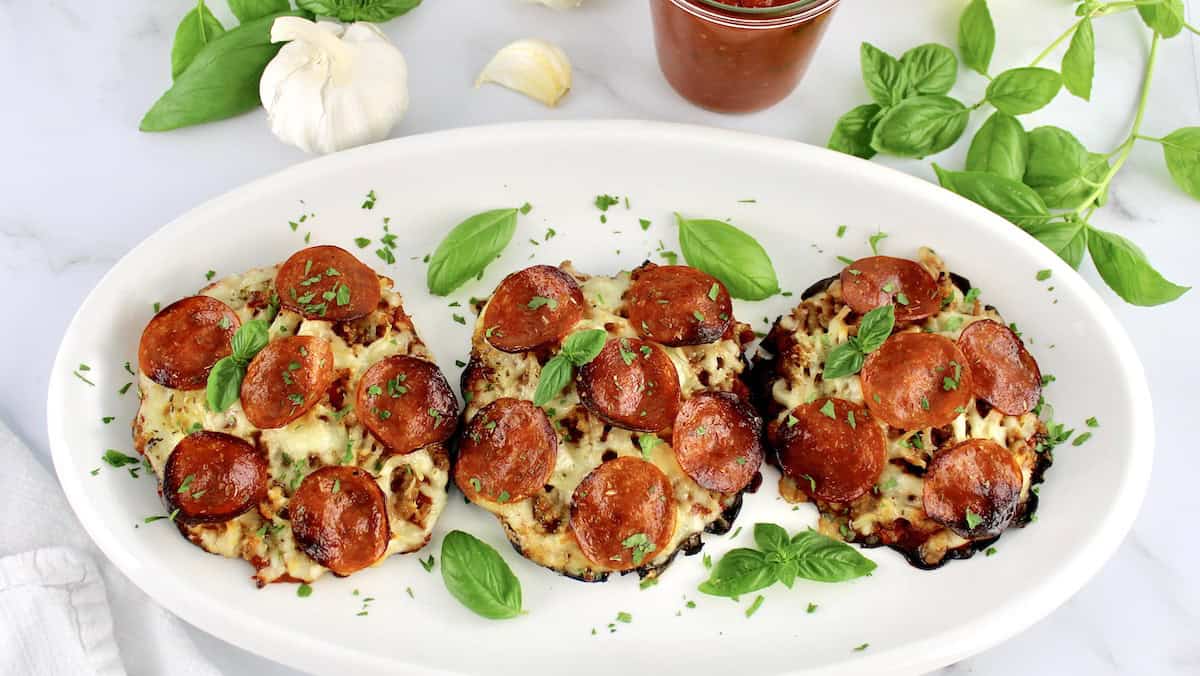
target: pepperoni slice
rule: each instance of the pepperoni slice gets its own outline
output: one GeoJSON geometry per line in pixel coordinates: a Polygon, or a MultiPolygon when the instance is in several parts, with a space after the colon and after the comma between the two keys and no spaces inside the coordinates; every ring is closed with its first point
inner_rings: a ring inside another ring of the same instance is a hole
{"type": "Polygon", "coordinates": [[[1026,349],[1022,341],[1010,328],[992,320],[982,320],[970,324],[961,334],[957,343],[967,360],[974,384],[975,393],[1004,414],[1017,416],[1030,412],[1037,405],[1041,392],[1041,374],[1036,360],[1026,349]]]}
{"type": "Polygon", "coordinates": [[[886,461],[886,446],[881,430],[868,409],[847,400],[835,398],[821,398],[792,410],[778,426],[776,447],[782,471],[810,496],[830,502],[850,502],[870,490],[878,480],[886,461]]]}
{"type": "Polygon", "coordinates": [[[407,454],[430,444],[447,440],[455,431],[457,423],[458,405],[450,386],[439,368],[430,362],[413,357],[393,355],[374,364],[365,372],[359,382],[356,397],[356,408],[359,420],[383,443],[394,453],[407,454]]]}
{"type": "Polygon", "coordinates": [[[501,398],[482,408],[473,418],[460,438],[455,475],[457,485],[468,498],[474,501],[479,498],[500,503],[520,501],[540,491],[549,479],[554,468],[557,454],[557,435],[543,410],[525,399],[501,398]]]}
{"type": "Polygon", "coordinates": [[[329,341],[313,336],[291,336],[269,342],[249,364],[240,390],[241,402],[248,420],[257,427],[267,429],[282,427],[302,416],[320,400],[334,380],[334,356],[329,341]]]}
{"type": "Polygon", "coordinates": [[[232,519],[249,510],[266,498],[269,479],[269,470],[266,460],[256,448],[244,440],[227,434],[208,431],[197,431],[183,438],[171,452],[164,469],[162,493],[169,510],[178,510],[176,520],[187,523],[218,522],[232,519]]]}
{"type": "Polygon", "coordinates": [[[919,264],[910,260],[884,256],[876,256],[861,259],[847,266],[840,275],[843,299],[856,313],[863,314],[878,307],[890,304],[895,304],[895,317],[897,321],[909,321],[932,316],[941,310],[941,298],[936,280],[919,264]]]}
{"type": "Polygon", "coordinates": [[[376,309],[382,297],[379,278],[374,271],[349,252],[337,246],[322,245],[306,248],[294,254],[280,267],[275,280],[276,291],[282,306],[301,314],[306,318],[330,321],[346,321],[361,317],[376,309]]]}
{"type": "Polygon", "coordinates": [[[587,407],[609,423],[632,430],[645,431],[659,431],[669,426],[675,418],[680,404],[680,386],[677,371],[669,356],[659,347],[652,343],[632,338],[611,338],[594,360],[580,368],[577,379],[580,398],[587,407]]]}
{"type": "Polygon", "coordinates": [[[627,570],[647,564],[661,553],[670,542],[675,529],[676,509],[670,482],[664,473],[653,464],[632,456],[622,456],[602,464],[585,477],[573,493],[570,515],[570,527],[584,555],[595,564],[614,570],[627,570]]]}
{"type": "Polygon", "coordinates": [[[730,295],[725,287],[713,277],[697,269],[685,266],[657,266],[650,264],[634,271],[626,299],[629,320],[639,333],[661,343],[672,346],[693,345],[715,342],[724,335],[731,320],[732,310],[730,295]]]}
{"type": "Polygon", "coordinates": [[[519,352],[532,349],[557,340],[563,336],[582,318],[585,305],[583,293],[576,280],[569,274],[558,268],[539,264],[508,275],[497,288],[482,314],[486,340],[497,349],[507,352],[519,352]]]}
{"type": "Polygon", "coordinates": [[[340,465],[323,467],[307,475],[288,503],[291,525],[295,540],[300,549],[311,558],[340,576],[345,576],[372,565],[385,554],[390,534],[384,494],[372,476],[360,468],[340,465]]]}
{"type": "Polygon", "coordinates": [[[950,339],[934,334],[909,332],[893,335],[875,352],[866,359],[861,375],[862,389],[866,403],[871,412],[890,425],[904,429],[917,429],[942,426],[954,420],[972,400],[973,388],[971,374],[962,351],[950,339]]]}
{"type": "Polygon", "coordinates": [[[763,456],[761,437],[762,422],[753,409],[733,394],[721,392],[705,392],[693,396],[682,405],[673,427],[672,446],[677,460],[687,475],[705,489],[727,493],[740,491],[747,486],[759,470],[763,456]]]}
{"type": "Polygon", "coordinates": [[[1021,470],[1014,456],[1007,450],[991,440],[970,439],[949,449],[936,452],[924,475],[923,504],[928,516],[966,538],[984,538],[996,536],[1007,527],[1018,510],[1023,482],[1021,470]]]}
{"type": "Polygon", "coordinates": [[[215,363],[232,352],[231,341],[241,322],[232,309],[219,300],[206,296],[191,296],[172,303],[156,314],[144,330],[140,339],[138,355],[139,368],[151,380],[163,386],[183,390],[203,389],[206,385],[209,373],[215,363]]]}

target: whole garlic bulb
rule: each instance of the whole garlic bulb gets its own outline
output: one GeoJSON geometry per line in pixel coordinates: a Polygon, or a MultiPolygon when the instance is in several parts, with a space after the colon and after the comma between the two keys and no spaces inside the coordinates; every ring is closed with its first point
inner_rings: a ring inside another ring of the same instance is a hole
{"type": "Polygon", "coordinates": [[[315,23],[299,17],[280,17],[273,22],[271,33],[272,42],[288,42],[267,66],[260,80],[260,99],[267,112],[272,131],[281,140],[309,152],[327,153],[384,139],[403,117],[408,107],[407,68],[403,55],[374,24],[359,22],[346,26],[331,22],[315,23]]]}

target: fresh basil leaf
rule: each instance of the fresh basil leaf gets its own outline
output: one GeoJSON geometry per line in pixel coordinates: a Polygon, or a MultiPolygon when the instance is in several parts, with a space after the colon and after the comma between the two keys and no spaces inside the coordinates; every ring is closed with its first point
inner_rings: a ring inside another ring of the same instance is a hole
{"type": "Polygon", "coordinates": [[[1165,38],[1170,38],[1179,34],[1183,29],[1185,22],[1185,9],[1183,0],[1161,0],[1151,4],[1139,4],[1137,9],[1146,25],[1165,38]]]}
{"type": "Polygon", "coordinates": [[[934,169],[942,186],[984,207],[1022,227],[1045,222],[1049,219],[1049,213],[1041,197],[1031,188],[1017,181],[988,173],[976,172],[954,172],[946,170],[935,164],[934,169]]]}
{"type": "Polygon", "coordinates": [[[283,14],[264,17],[229,30],[204,46],[171,86],[154,104],[141,121],[139,129],[146,132],[163,131],[224,119],[252,110],[260,105],[259,80],[266,66],[283,45],[270,42],[270,30],[275,18],[283,14]]]}
{"type": "Polygon", "coordinates": [[[827,145],[831,149],[865,159],[871,159],[876,153],[870,144],[877,117],[883,109],[877,104],[872,103],[859,106],[853,109],[841,117],[835,126],[827,145]]]}
{"type": "Polygon", "coordinates": [[[231,340],[232,350],[232,357],[243,364],[247,363],[260,351],[266,346],[269,340],[269,324],[263,320],[256,319],[245,322],[237,330],[231,340]]]}
{"type": "Polygon", "coordinates": [[[912,97],[892,108],[880,119],[872,137],[871,145],[877,151],[901,157],[920,158],[940,152],[950,147],[961,137],[967,125],[969,114],[965,106],[959,100],[939,95],[912,97]]]}
{"type": "MultiPolygon", "coordinates": [[[[1095,192],[1095,186],[1103,181],[1110,168],[1107,157],[1100,153],[1089,153],[1085,160],[1085,165],[1081,173],[1057,184],[1034,186],[1034,190],[1041,196],[1047,207],[1054,209],[1076,209],[1095,192]]],[[[1108,186],[1096,201],[1097,206],[1102,206],[1107,198],[1108,186]]]]}
{"type": "Polygon", "coordinates": [[[555,398],[567,385],[573,376],[574,368],[569,358],[560,353],[548,361],[542,368],[537,387],[534,394],[533,403],[537,406],[543,406],[555,398]]]}
{"type": "Polygon", "coordinates": [[[1167,280],[1151,266],[1143,252],[1133,243],[1117,234],[1090,228],[1088,239],[1088,247],[1097,270],[1106,283],[1123,299],[1132,304],[1142,306],[1154,306],[1174,301],[1188,291],[1190,287],[1179,286],[1167,280]]]}
{"type": "Polygon", "coordinates": [[[451,230],[441,242],[431,257],[427,271],[427,283],[430,293],[441,296],[447,295],[472,278],[480,274],[503,250],[511,240],[516,228],[518,209],[507,208],[487,211],[470,217],[451,230]]]}
{"type": "Polygon", "coordinates": [[[797,564],[797,573],[800,578],[824,582],[839,582],[854,579],[871,573],[876,567],[875,563],[861,554],[853,547],[813,531],[800,531],[792,540],[789,550],[797,564]]]}
{"type": "Polygon", "coordinates": [[[568,336],[563,342],[560,353],[576,366],[582,366],[594,360],[600,353],[607,341],[607,333],[602,329],[579,330],[568,336]]]}
{"type": "Polygon", "coordinates": [[[1164,158],[1172,178],[1183,190],[1196,199],[1200,199],[1200,127],[1184,127],[1173,132],[1162,139],[1164,158]]]}
{"type": "Polygon", "coordinates": [[[291,9],[290,0],[228,0],[229,7],[240,23],[246,23],[273,14],[287,12],[291,9]]]}
{"type": "Polygon", "coordinates": [[[1085,100],[1090,100],[1095,70],[1095,39],[1093,25],[1090,18],[1084,18],[1077,28],[1062,61],[1061,70],[1064,87],[1072,94],[1085,100]]]}
{"type": "Polygon", "coordinates": [[[866,313],[860,322],[857,338],[858,347],[864,354],[868,354],[878,349],[886,340],[890,336],[895,324],[895,307],[889,304],[874,309],[866,313]]]}
{"type": "Polygon", "coordinates": [[[1042,126],[1028,133],[1029,153],[1026,171],[1023,178],[1024,183],[1031,187],[1036,187],[1056,185],[1084,174],[1090,161],[1090,155],[1086,148],[1069,131],[1053,126],[1042,126]]]}
{"type": "Polygon", "coordinates": [[[987,89],[987,100],[999,110],[1012,115],[1020,115],[1037,111],[1050,103],[1057,95],[1062,86],[1062,77],[1055,71],[1043,68],[1031,67],[1023,67],[1005,71],[992,80],[987,89]]]}
{"type": "Polygon", "coordinates": [[[754,537],[757,547],[765,553],[780,552],[785,552],[789,544],[789,537],[786,531],[781,527],[775,524],[769,523],[756,523],[754,526],[754,537]]]}
{"type": "Polygon", "coordinates": [[[869,93],[876,103],[885,107],[897,104],[905,97],[907,86],[905,70],[899,61],[885,52],[868,43],[863,42],[860,49],[860,57],[863,80],[869,93]]]}
{"type": "Polygon", "coordinates": [[[960,19],[958,38],[959,46],[965,66],[983,75],[987,75],[995,47],[996,39],[995,27],[986,0],[971,0],[960,19]]]}
{"type": "Polygon", "coordinates": [[[799,563],[791,559],[772,564],[772,573],[777,579],[781,583],[786,587],[791,589],[799,571],[799,563]]]}
{"type": "Polygon", "coordinates": [[[172,79],[177,78],[187,67],[203,47],[225,32],[224,28],[217,18],[210,11],[202,0],[184,16],[176,30],[171,53],[172,79]]]}
{"type": "Polygon", "coordinates": [[[345,22],[361,21],[377,23],[384,22],[404,14],[421,4],[421,0],[297,0],[298,6],[319,16],[330,16],[345,22]]]}
{"type": "Polygon", "coordinates": [[[773,584],[776,578],[770,566],[766,561],[766,555],[756,550],[747,548],[738,548],[727,552],[713,568],[710,578],[699,586],[699,591],[713,596],[734,597],[765,588],[773,584]]]}
{"type": "Polygon", "coordinates": [[[732,297],[745,300],[762,300],[777,294],[780,290],[775,270],[769,257],[759,242],[743,231],[723,221],[700,219],[685,219],[676,213],[679,230],[679,241],[685,259],[688,264],[716,278],[724,284],[732,297]]]}
{"type": "Polygon", "coordinates": [[[1028,226],[1023,229],[1044,244],[1072,267],[1078,269],[1087,248],[1087,238],[1088,228],[1084,223],[1077,221],[1069,222],[1049,222],[1028,226]]]}
{"type": "Polygon", "coordinates": [[[956,83],[958,71],[958,58],[951,49],[939,44],[929,43],[909,50],[901,57],[900,62],[904,70],[909,93],[922,94],[947,94],[956,83]]]}
{"type": "Polygon", "coordinates": [[[1017,181],[1022,180],[1025,174],[1029,151],[1027,135],[1020,121],[1012,115],[997,111],[982,125],[972,141],[967,156],[966,171],[990,173],[1017,181]]]}
{"type": "Polygon", "coordinates": [[[462,604],[480,616],[490,619],[506,619],[516,617],[522,613],[522,594],[520,582],[505,561],[494,548],[464,531],[455,530],[446,534],[442,542],[441,555],[441,573],[447,590],[462,604]]]}
{"type": "Polygon", "coordinates": [[[245,367],[231,355],[218,360],[210,371],[206,386],[206,401],[209,409],[215,412],[223,412],[239,399],[240,393],[240,388],[244,375],[245,367]]]}
{"type": "Polygon", "coordinates": [[[835,347],[828,353],[822,372],[822,379],[827,380],[849,376],[859,372],[864,364],[865,357],[856,340],[850,340],[835,347]]]}

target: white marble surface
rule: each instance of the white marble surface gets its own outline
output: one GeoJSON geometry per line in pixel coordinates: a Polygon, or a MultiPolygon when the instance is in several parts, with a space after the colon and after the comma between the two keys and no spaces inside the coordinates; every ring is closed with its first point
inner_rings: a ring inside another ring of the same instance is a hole
{"type": "MultiPolygon", "coordinates": [[[[76,306],[107,269],[140,240],[192,205],[307,158],[274,140],[260,111],[230,121],[155,136],[136,131],[141,114],[168,84],[170,39],[190,0],[111,0],[107,2],[0,0],[0,69],[4,90],[0,129],[8,129],[0,172],[0,267],[10,289],[3,299],[8,330],[0,334],[0,416],[49,463],[45,428],[46,377],[60,337],[76,306]]],[[[807,79],[796,94],[769,112],[735,118],[707,113],[682,102],[665,83],[655,63],[646,0],[588,0],[582,10],[558,13],[510,0],[426,0],[424,7],[385,26],[409,58],[413,105],[396,136],[454,127],[529,119],[640,118],[700,123],[823,144],[837,115],[867,98],[857,76],[858,43],[865,38],[895,53],[923,41],[951,42],[962,0],[860,0],[844,3],[807,79]],[[497,88],[470,89],[476,70],[506,41],[531,35],[560,42],[576,65],[575,89],[556,111],[497,88]]],[[[1185,436],[1199,400],[1195,380],[1200,374],[1200,290],[1157,310],[1132,308],[1101,290],[1139,349],[1155,399],[1158,440],[1151,490],[1131,535],[1093,581],[1054,614],[997,648],[948,668],[944,673],[1200,674],[1200,582],[1192,569],[1200,554],[1193,531],[1200,504],[1195,473],[1196,441],[1185,436]]],[[[1172,186],[1156,146],[1138,147],[1095,223],[1137,240],[1167,277],[1184,284],[1198,284],[1200,206],[1172,186]]],[[[1109,150],[1126,134],[1149,41],[1137,18],[1129,14],[1103,20],[1096,29],[1101,50],[1094,101],[1089,105],[1065,95],[1029,121],[1065,125],[1096,150],[1109,150]]],[[[1164,45],[1144,133],[1160,136],[1179,126],[1200,124],[1200,94],[1196,39],[1184,35],[1164,45]]],[[[995,63],[1015,66],[1032,58],[1069,22],[1072,8],[1068,0],[992,0],[1001,36],[995,63]]],[[[195,631],[202,649],[227,673],[294,673],[195,631]]],[[[983,87],[979,78],[963,75],[955,93],[974,101],[983,87]]],[[[928,179],[928,163],[888,162],[928,179]]],[[[958,167],[962,150],[938,159],[958,167]]],[[[1082,274],[1099,286],[1095,272],[1086,263],[1082,274]]]]}

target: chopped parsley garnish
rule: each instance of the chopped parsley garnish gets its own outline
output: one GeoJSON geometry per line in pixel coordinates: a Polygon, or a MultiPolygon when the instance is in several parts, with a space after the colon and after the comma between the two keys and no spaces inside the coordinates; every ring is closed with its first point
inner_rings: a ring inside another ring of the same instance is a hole
{"type": "Polygon", "coordinates": [[[693,313],[692,313],[697,322],[705,322],[705,315],[696,309],[693,313]]]}
{"type": "MultiPolygon", "coordinates": [[[[845,256],[838,255],[836,259],[846,265],[852,265],[855,261],[845,256]]],[[[852,271],[851,271],[853,275],[857,271],[852,271]]],[[[860,272],[856,274],[861,274],[860,272]]]]}
{"type": "Polygon", "coordinates": [[[631,623],[632,619],[632,615],[630,613],[623,611],[617,613],[616,620],[623,623],[631,623]]]}
{"type": "Polygon", "coordinates": [[[836,416],[835,407],[832,399],[826,401],[824,405],[819,410],[823,415],[836,420],[836,416]]]}
{"type": "Polygon", "coordinates": [[[859,645],[854,648],[854,651],[859,652],[866,650],[869,646],[869,643],[864,643],[859,645]]]}
{"type": "Polygon", "coordinates": [[[975,529],[982,521],[982,517],[968,508],[965,515],[965,519],[968,529],[975,529]]]}
{"type": "Polygon", "coordinates": [[[361,206],[362,209],[370,210],[374,208],[376,203],[377,197],[375,192],[373,189],[368,192],[366,197],[361,206]]]}
{"type": "Polygon", "coordinates": [[[432,572],[436,562],[434,555],[430,554],[428,559],[418,559],[421,565],[425,570],[427,572],[432,572]]]}
{"type": "Polygon", "coordinates": [[[975,287],[971,287],[965,295],[964,298],[964,302],[968,303],[972,303],[976,301],[981,294],[981,290],[975,287]]]}
{"type": "Polygon", "coordinates": [[[79,373],[77,370],[72,372],[75,377],[87,384],[94,387],[95,383],[79,373]]]}
{"type": "Polygon", "coordinates": [[[377,256],[387,264],[394,264],[396,261],[395,257],[391,249],[385,247],[376,250],[377,256]]]}
{"type": "Polygon", "coordinates": [[[650,541],[648,536],[644,533],[639,532],[629,536],[621,542],[623,547],[631,550],[632,563],[635,565],[640,565],[648,554],[656,550],[656,545],[650,541]]]}
{"type": "Polygon", "coordinates": [[[359,249],[364,248],[370,245],[371,241],[369,238],[362,237],[358,237],[353,240],[359,249]]]}
{"type": "Polygon", "coordinates": [[[815,612],[819,606],[816,604],[811,602],[807,604],[806,613],[811,614],[815,612]]]}
{"type": "Polygon", "coordinates": [[[731,534],[730,539],[734,539],[739,535],[742,530],[742,526],[738,526],[738,528],[731,534]]]}
{"type": "Polygon", "coordinates": [[[1049,269],[1044,269],[1038,271],[1035,278],[1039,281],[1044,281],[1050,278],[1053,272],[1049,269]]]}
{"type": "Polygon", "coordinates": [[[504,503],[508,502],[511,496],[507,490],[502,490],[497,497],[497,502],[504,503]]]}
{"type": "Polygon", "coordinates": [[[525,202],[519,209],[519,211],[523,216],[531,212],[533,207],[529,202],[525,202]]]}
{"type": "Polygon", "coordinates": [[[995,547],[988,547],[985,551],[985,556],[989,556],[995,555],[997,551],[995,547]]]}
{"type": "Polygon", "coordinates": [[[717,283],[713,283],[708,293],[708,297],[713,301],[717,301],[719,294],[719,286],[717,283]]]}
{"type": "Polygon", "coordinates": [[[888,237],[888,234],[883,232],[877,232],[869,237],[868,242],[873,254],[875,255],[879,255],[878,248],[879,243],[888,237]]]}
{"type": "Polygon", "coordinates": [[[466,325],[466,320],[464,316],[456,313],[452,313],[452,317],[453,321],[462,325],[466,325]]]}
{"type": "Polygon", "coordinates": [[[105,416],[101,418],[103,424],[108,424],[112,422],[115,418],[114,416],[105,416]]]}
{"type": "Polygon", "coordinates": [[[745,612],[745,616],[749,618],[760,608],[765,600],[764,595],[758,594],[753,603],[749,606],[745,612]]]}
{"type": "Polygon", "coordinates": [[[927,397],[923,396],[920,403],[923,410],[930,411],[930,403],[927,397]]]}
{"type": "Polygon", "coordinates": [[[1072,441],[1072,445],[1076,447],[1080,446],[1091,438],[1092,433],[1086,431],[1076,436],[1074,440],[1072,441]]]}
{"type": "Polygon", "coordinates": [[[554,298],[539,296],[533,296],[527,304],[527,308],[531,310],[536,310],[546,305],[552,312],[558,308],[558,301],[554,298]]]}
{"type": "Polygon", "coordinates": [[[1099,423],[1096,417],[1090,417],[1084,422],[1088,427],[1095,428],[1099,427],[1099,423]]]}
{"type": "Polygon", "coordinates": [[[650,460],[650,451],[662,441],[657,436],[650,434],[642,434],[638,436],[638,443],[644,460],[650,460]]]}
{"type": "Polygon", "coordinates": [[[297,596],[301,598],[305,598],[309,597],[312,593],[312,588],[309,584],[305,583],[301,583],[297,589],[297,596]]]}
{"type": "Polygon", "coordinates": [[[649,229],[652,223],[650,219],[640,218],[639,220],[639,224],[642,230],[645,231],[649,229]]]}
{"type": "Polygon", "coordinates": [[[603,194],[597,195],[594,201],[595,206],[602,212],[607,211],[610,207],[620,203],[620,199],[615,196],[603,194]]]}
{"type": "Polygon", "coordinates": [[[134,456],[130,456],[113,449],[108,449],[102,456],[103,461],[112,467],[117,468],[123,467],[127,465],[136,465],[140,463],[140,459],[134,456]]]}

